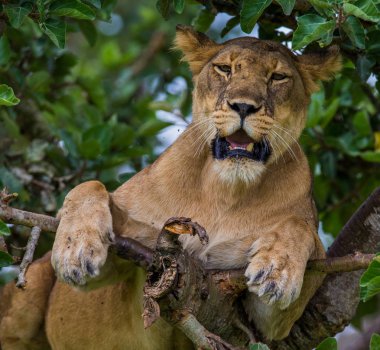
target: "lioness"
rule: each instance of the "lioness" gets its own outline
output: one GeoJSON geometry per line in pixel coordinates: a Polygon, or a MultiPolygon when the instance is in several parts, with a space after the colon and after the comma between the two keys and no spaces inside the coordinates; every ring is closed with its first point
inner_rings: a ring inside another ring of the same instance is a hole
{"type": "Polygon", "coordinates": [[[245,37],[218,44],[190,27],[178,26],[175,46],[181,50],[193,73],[193,122],[171,147],[155,162],[110,194],[100,182],[92,181],[79,185],[68,194],[60,213],[60,222],[50,260],[59,279],[56,283],[47,257],[37,262],[30,268],[28,278],[30,285],[26,291],[15,291],[12,284],[5,289],[6,307],[1,326],[1,343],[4,350],[42,348],[40,332],[44,319],[48,342],[53,349],[184,349],[193,347],[186,339],[161,320],[145,331],[141,320],[144,273],[132,264],[106,255],[115,233],[133,238],[153,248],[159,231],[170,216],[189,216],[204,226],[209,234],[209,244],[203,247],[196,238],[182,237],[184,247],[192,254],[200,258],[207,268],[231,269],[245,267],[249,292],[244,301],[246,312],[266,339],[280,339],[287,336],[293,324],[301,315],[305,306],[324,278],[320,275],[304,274],[307,260],[326,256],[317,234],[317,217],[311,193],[311,176],[307,160],[297,141],[305,124],[307,106],[312,92],[318,90],[318,80],[328,80],[340,67],[340,58],[336,49],[330,48],[322,53],[297,55],[278,43],[245,37]],[[92,291],[84,292],[69,286],[81,286],[92,291]]]}

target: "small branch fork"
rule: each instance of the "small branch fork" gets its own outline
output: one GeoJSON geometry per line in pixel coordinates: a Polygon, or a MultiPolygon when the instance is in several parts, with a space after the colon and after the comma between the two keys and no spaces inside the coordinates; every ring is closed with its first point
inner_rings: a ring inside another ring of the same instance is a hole
{"type": "MultiPolygon", "coordinates": [[[[165,224],[158,238],[157,245],[155,251],[130,238],[124,238],[116,235],[117,239],[111,251],[122,258],[133,261],[147,271],[147,278],[144,290],[144,324],[147,328],[159,317],[163,317],[167,321],[184,332],[199,349],[224,350],[232,350],[241,349],[227,343],[224,339],[228,339],[234,344],[247,344],[247,339],[254,340],[246,321],[242,320],[234,303],[246,288],[246,279],[242,270],[221,271],[217,270],[204,270],[200,263],[188,256],[181,246],[178,239],[180,234],[186,234],[197,235],[203,244],[207,244],[208,240],[207,234],[203,227],[187,218],[171,218],[165,224]],[[218,320],[223,320],[224,324],[215,324],[216,313],[218,320]]],[[[59,223],[58,219],[48,216],[19,210],[9,206],[9,201],[16,197],[3,191],[0,195],[0,219],[9,223],[27,226],[32,228],[25,255],[20,267],[21,270],[17,286],[22,288],[26,286],[25,273],[33,258],[34,251],[41,231],[56,232],[59,223]]],[[[356,271],[367,267],[376,254],[353,253],[342,256],[334,256],[324,259],[309,261],[307,269],[328,273],[356,271]]]]}

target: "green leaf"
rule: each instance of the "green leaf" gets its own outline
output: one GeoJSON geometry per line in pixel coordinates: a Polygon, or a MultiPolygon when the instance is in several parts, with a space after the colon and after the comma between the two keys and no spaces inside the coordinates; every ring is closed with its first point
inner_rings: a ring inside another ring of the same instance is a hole
{"type": "Polygon", "coordinates": [[[1,220],[0,221],[0,236],[8,236],[12,233],[11,232],[8,226],[1,220]]]}
{"type": "Polygon", "coordinates": [[[170,123],[166,122],[156,119],[151,119],[149,120],[143,124],[141,126],[138,130],[137,134],[140,136],[154,136],[158,133],[157,132],[170,125],[173,125],[170,123]]]}
{"type": "Polygon", "coordinates": [[[240,17],[238,16],[236,16],[232,18],[228,20],[228,21],[223,29],[221,33],[221,37],[223,37],[231,31],[234,27],[238,25],[240,21],[240,17]]]}
{"type": "Polygon", "coordinates": [[[92,127],[83,134],[83,141],[86,142],[89,140],[96,140],[100,146],[100,150],[101,152],[105,152],[109,147],[112,139],[112,134],[111,129],[108,125],[100,124],[102,125],[97,125],[93,127],[92,127]]]}
{"type": "Polygon", "coordinates": [[[22,6],[14,6],[8,5],[10,6],[5,6],[4,9],[9,19],[9,21],[12,27],[17,29],[20,28],[25,19],[30,13],[32,9],[32,7],[29,2],[22,6]]]}
{"type": "Polygon", "coordinates": [[[185,5],[185,0],[173,0],[174,4],[174,8],[177,13],[180,14],[183,12],[185,5]]]}
{"type": "Polygon", "coordinates": [[[261,343],[258,343],[254,344],[250,344],[249,349],[250,350],[270,350],[268,346],[265,344],[261,343]]]}
{"type": "Polygon", "coordinates": [[[370,349],[368,350],[380,350],[380,335],[375,333],[374,333],[371,338],[370,345],[370,349]]]}
{"type": "Polygon", "coordinates": [[[0,251],[0,268],[8,266],[14,263],[14,260],[12,256],[6,252],[2,251],[0,251]]]}
{"type": "Polygon", "coordinates": [[[9,42],[6,35],[5,34],[0,37],[0,66],[4,66],[4,65],[8,64],[9,61],[11,56],[11,51],[10,47],[9,42]]]}
{"type": "Polygon", "coordinates": [[[308,2],[312,5],[317,12],[324,16],[330,16],[334,13],[334,9],[333,5],[330,1],[322,0],[309,0],[308,2]]]}
{"type": "Polygon", "coordinates": [[[101,146],[97,139],[89,139],[87,140],[82,142],[78,147],[79,153],[86,159],[95,159],[99,156],[101,155],[101,146]]]}
{"type": "Polygon", "coordinates": [[[360,157],[365,160],[371,162],[380,163],[380,151],[366,151],[368,152],[364,152],[360,153],[360,157]]]}
{"type": "Polygon", "coordinates": [[[298,50],[312,42],[322,38],[323,36],[327,34],[335,28],[335,21],[333,20],[328,21],[324,18],[314,14],[308,14],[297,18],[298,26],[296,30],[293,35],[293,39],[292,43],[293,49],[298,50]]]}
{"type": "Polygon", "coordinates": [[[242,30],[246,33],[251,33],[257,21],[260,17],[266,8],[271,4],[272,0],[243,0],[242,7],[240,14],[240,21],[242,30]]]}
{"type": "Polygon", "coordinates": [[[355,46],[359,48],[360,49],[364,49],[365,47],[365,34],[364,29],[361,23],[357,18],[353,16],[349,16],[346,20],[342,25],[342,28],[349,38],[353,44],[355,46]]]}
{"type": "Polygon", "coordinates": [[[364,136],[371,135],[372,131],[368,115],[368,112],[365,110],[361,110],[354,114],[352,122],[354,127],[356,131],[360,136],[364,136]]]}
{"type": "Polygon", "coordinates": [[[6,106],[13,106],[17,105],[20,101],[20,99],[19,99],[15,96],[12,88],[4,84],[1,84],[0,87],[0,107],[1,105],[6,106]]]}
{"type": "Polygon", "coordinates": [[[66,22],[62,20],[49,18],[49,19],[42,23],[40,23],[40,27],[43,32],[51,39],[56,46],[60,48],[64,48],[66,40],[66,22]]]}
{"type": "Polygon", "coordinates": [[[170,0],[158,0],[156,4],[156,7],[159,12],[166,21],[169,17],[170,9],[170,0]]]}
{"type": "Polygon", "coordinates": [[[290,15],[293,9],[295,4],[295,0],[277,0],[277,1],[281,6],[285,15],[290,15]]]}
{"type": "Polygon", "coordinates": [[[316,350],[337,350],[337,342],[335,338],[334,338],[328,337],[330,338],[327,338],[319,344],[316,350]]]}
{"type": "Polygon", "coordinates": [[[203,8],[198,14],[194,20],[193,19],[193,24],[194,28],[198,31],[203,32],[207,31],[214,20],[215,18],[215,14],[205,8],[203,8]]]}
{"type": "Polygon", "coordinates": [[[97,40],[97,33],[98,35],[95,25],[94,26],[93,22],[87,21],[79,21],[79,27],[84,36],[91,47],[94,46],[97,40]]]}
{"type": "Polygon", "coordinates": [[[376,22],[380,21],[380,12],[377,8],[377,1],[373,0],[358,0],[353,3],[349,3],[345,2],[343,5],[343,10],[345,15],[353,15],[366,21],[376,22]]]}
{"type": "Polygon", "coordinates": [[[90,20],[95,20],[95,12],[92,8],[85,4],[84,4],[77,0],[56,0],[51,3],[49,10],[50,14],[58,16],[65,16],[79,19],[90,20]]]}
{"type": "MultiPolygon", "coordinates": [[[[360,297],[363,302],[368,300],[380,291],[380,257],[376,256],[370,264],[367,270],[365,271],[360,280],[360,297]]],[[[380,152],[378,152],[379,156],[379,162],[380,160],[380,152]]]]}

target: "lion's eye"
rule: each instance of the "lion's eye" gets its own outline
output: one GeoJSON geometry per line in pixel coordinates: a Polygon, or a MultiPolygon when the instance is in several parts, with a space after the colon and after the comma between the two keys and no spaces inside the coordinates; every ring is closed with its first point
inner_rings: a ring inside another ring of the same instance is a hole
{"type": "Polygon", "coordinates": [[[278,73],[273,73],[270,79],[273,80],[278,81],[286,79],[288,77],[284,74],[278,73]]]}
{"type": "Polygon", "coordinates": [[[219,73],[222,74],[227,74],[227,75],[231,73],[231,67],[228,65],[214,65],[215,70],[219,73]]]}

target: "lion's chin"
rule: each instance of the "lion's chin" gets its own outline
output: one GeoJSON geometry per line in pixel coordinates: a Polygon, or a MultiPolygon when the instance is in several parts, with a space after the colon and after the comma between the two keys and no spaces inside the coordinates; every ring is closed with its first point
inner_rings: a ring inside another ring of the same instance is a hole
{"type": "Polygon", "coordinates": [[[250,186],[255,184],[260,181],[262,176],[265,171],[266,167],[263,163],[250,160],[246,159],[235,159],[231,158],[233,159],[214,160],[213,165],[213,169],[215,173],[223,183],[232,186],[241,185],[250,186]]]}

